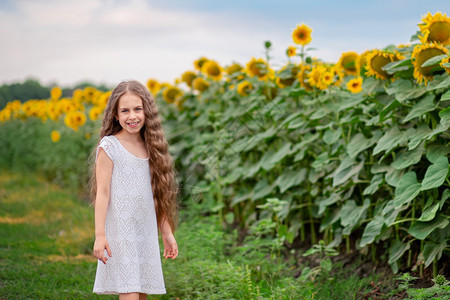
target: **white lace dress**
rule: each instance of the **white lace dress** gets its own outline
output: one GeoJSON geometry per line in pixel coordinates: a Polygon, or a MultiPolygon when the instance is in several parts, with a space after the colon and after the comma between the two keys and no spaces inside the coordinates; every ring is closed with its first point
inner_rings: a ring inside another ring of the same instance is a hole
{"type": "Polygon", "coordinates": [[[110,198],[105,225],[105,232],[113,257],[108,257],[105,249],[105,256],[109,258],[105,264],[98,262],[93,292],[99,294],[114,294],[136,292],[151,294],[166,294],[163,276],[158,238],[157,222],[150,179],[150,171],[148,159],[139,158],[127,151],[117,138],[111,135],[103,137],[98,147],[96,157],[97,158],[100,147],[104,150],[113,163],[110,198]]]}

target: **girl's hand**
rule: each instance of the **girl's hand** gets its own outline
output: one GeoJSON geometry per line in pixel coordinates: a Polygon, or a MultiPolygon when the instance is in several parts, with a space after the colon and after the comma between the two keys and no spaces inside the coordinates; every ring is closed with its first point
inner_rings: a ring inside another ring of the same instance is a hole
{"type": "Polygon", "coordinates": [[[166,259],[169,258],[175,259],[177,257],[178,253],[178,249],[176,241],[172,233],[166,233],[168,234],[163,234],[162,236],[164,247],[164,256],[166,259]]]}
{"type": "Polygon", "coordinates": [[[105,264],[108,259],[104,254],[104,250],[106,249],[109,257],[112,257],[111,251],[107,240],[105,236],[100,236],[102,237],[97,237],[95,241],[93,250],[93,254],[97,259],[101,261],[105,264]]]}

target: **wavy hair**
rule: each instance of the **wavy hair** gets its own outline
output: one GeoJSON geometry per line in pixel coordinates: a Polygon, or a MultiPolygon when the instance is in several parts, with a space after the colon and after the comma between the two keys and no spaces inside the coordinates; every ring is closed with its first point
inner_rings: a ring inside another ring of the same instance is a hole
{"type": "MultiPolygon", "coordinates": [[[[142,100],[145,117],[144,125],[140,132],[149,154],[149,164],[151,168],[151,183],[155,204],[158,226],[161,228],[162,221],[167,220],[173,232],[176,228],[178,219],[178,206],[177,202],[178,186],[175,178],[176,176],[173,159],[169,152],[169,145],[165,138],[162,125],[154,99],[146,87],[137,81],[123,81],[114,88],[109,99],[105,110],[97,146],[99,145],[100,141],[104,136],[113,135],[122,130],[120,123],[115,118],[117,112],[120,97],[128,92],[139,96],[142,100]]],[[[92,164],[90,186],[91,184],[90,195],[91,200],[95,205],[95,200],[97,189],[95,174],[95,164],[92,164]]],[[[91,154],[91,160],[96,152],[96,147],[91,154]]]]}

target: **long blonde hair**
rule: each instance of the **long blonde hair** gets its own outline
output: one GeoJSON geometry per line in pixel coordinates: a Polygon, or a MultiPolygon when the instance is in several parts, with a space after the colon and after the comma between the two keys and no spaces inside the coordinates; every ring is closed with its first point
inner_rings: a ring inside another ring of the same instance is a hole
{"type": "MultiPolygon", "coordinates": [[[[105,110],[97,146],[104,136],[113,135],[119,132],[122,128],[118,121],[114,118],[117,114],[119,100],[121,96],[128,92],[139,96],[142,100],[145,116],[145,123],[140,133],[145,143],[149,156],[149,164],[151,168],[151,183],[155,204],[158,226],[161,227],[163,220],[168,221],[173,232],[177,226],[178,216],[178,206],[177,202],[178,186],[175,178],[176,174],[173,159],[168,151],[169,147],[168,143],[165,138],[162,125],[154,99],[148,90],[141,83],[134,81],[123,81],[113,89],[105,110]]],[[[91,185],[90,196],[93,203],[95,203],[97,188],[95,172],[95,164],[93,164],[91,170],[91,185]]],[[[91,154],[91,158],[95,156],[96,150],[95,148],[91,154]]]]}

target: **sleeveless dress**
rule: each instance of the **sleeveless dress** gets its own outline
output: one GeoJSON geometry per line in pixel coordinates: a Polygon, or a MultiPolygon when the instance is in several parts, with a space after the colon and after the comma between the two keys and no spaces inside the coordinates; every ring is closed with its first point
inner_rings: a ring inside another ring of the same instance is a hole
{"type": "Polygon", "coordinates": [[[149,163],[148,159],[139,158],[130,153],[120,142],[116,137],[111,135],[102,138],[96,152],[96,160],[101,147],[113,163],[110,198],[105,224],[105,232],[113,257],[108,256],[105,249],[105,256],[109,258],[106,264],[98,261],[93,292],[97,294],[115,294],[136,292],[150,294],[166,294],[162,270],[156,216],[150,178],[151,178],[149,163]]]}

